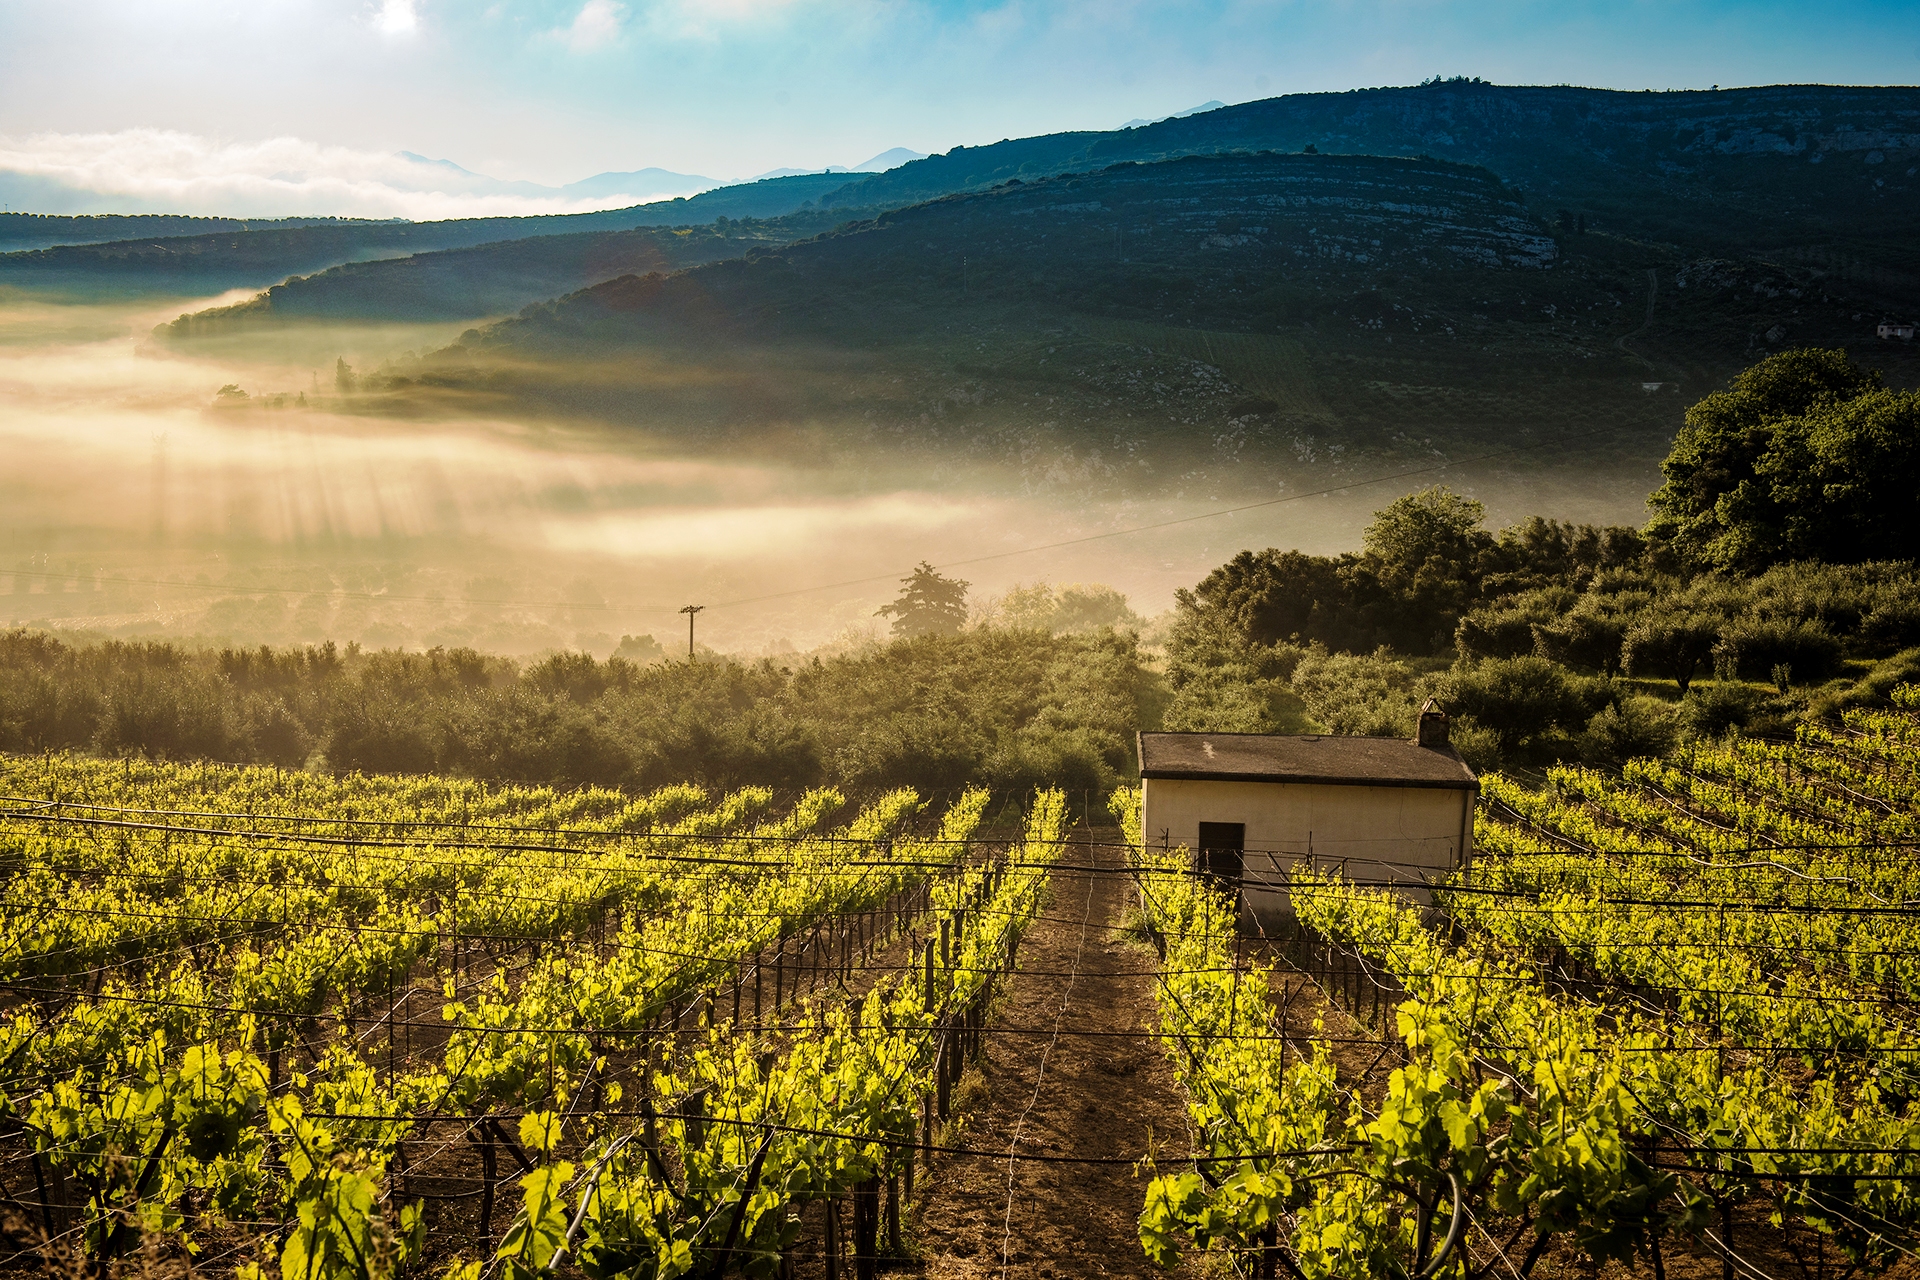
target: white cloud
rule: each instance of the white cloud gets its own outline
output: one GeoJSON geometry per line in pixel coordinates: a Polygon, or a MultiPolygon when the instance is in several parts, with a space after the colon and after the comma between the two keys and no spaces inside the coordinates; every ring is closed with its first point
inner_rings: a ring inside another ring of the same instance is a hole
{"type": "Polygon", "coordinates": [[[621,36],[627,7],[618,0],[587,0],[565,34],[568,45],[576,53],[587,52],[613,42],[621,36]]]}
{"type": "Polygon", "coordinates": [[[374,27],[384,33],[394,35],[412,34],[419,26],[415,0],[380,0],[379,7],[372,20],[374,27]]]}
{"type": "Polygon", "coordinates": [[[0,136],[0,194],[11,207],[63,213],[154,212],[251,217],[323,215],[425,219],[579,212],[634,205],[634,198],[617,194],[577,200],[550,188],[494,180],[435,163],[287,137],[250,141],[225,141],[177,131],[134,129],[112,133],[0,136]]]}

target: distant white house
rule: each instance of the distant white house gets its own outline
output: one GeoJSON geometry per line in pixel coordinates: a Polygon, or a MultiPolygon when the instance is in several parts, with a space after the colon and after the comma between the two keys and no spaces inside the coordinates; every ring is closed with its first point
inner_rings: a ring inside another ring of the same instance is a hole
{"type": "Polygon", "coordinates": [[[1913,340],[1916,330],[1916,325],[1912,323],[1882,322],[1877,326],[1877,336],[1882,339],[1913,340]]]}

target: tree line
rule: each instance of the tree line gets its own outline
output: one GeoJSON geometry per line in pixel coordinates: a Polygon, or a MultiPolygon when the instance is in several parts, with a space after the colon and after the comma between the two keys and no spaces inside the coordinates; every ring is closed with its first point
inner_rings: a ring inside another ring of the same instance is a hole
{"type": "Polygon", "coordinates": [[[1399,499],[1377,514],[1359,552],[1326,558],[1275,550],[1243,552],[1178,597],[1168,660],[1170,729],[1409,734],[1418,701],[1435,695],[1460,718],[1454,739],[1474,764],[1516,767],[1582,756],[1599,764],[1661,751],[1679,735],[1784,731],[1794,718],[1884,698],[1896,682],[1920,675],[1920,510],[1920,394],[1896,391],[1837,351],[1798,350],[1764,360],[1688,410],[1644,528],[1569,525],[1536,516],[1497,533],[1482,528],[1482,504],[1438,486],[1399,499]]]}
{"type": "Polygon", "coordinates": [[[1136,636],[1109,628],[1069,635],[998,627],[903,637],[868,651],[785,666],[724,659],[644,663],[565,652],[527,665],[465,649],[366,652],[355,645],[241,649],[118,641],[83,646],[22,629],[0,635],[0,749],[17,752],[68,750],[375,772],[442,772],[493,780],[646,788],[677,780],[799,788],[830,782],[859,792],[909,784],[934,794],[977,780],[1019,792],[1043,783],[1093,789],[1112,787],[1132,769],[1134,726],[1158,719],[1161,686],[1144,662],[1136,636]]]}

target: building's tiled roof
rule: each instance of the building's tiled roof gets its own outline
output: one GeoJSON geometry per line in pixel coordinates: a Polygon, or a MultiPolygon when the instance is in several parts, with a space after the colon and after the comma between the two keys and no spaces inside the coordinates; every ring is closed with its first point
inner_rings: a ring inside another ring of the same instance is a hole
{"type": "Polygon", "coordinates": [[[1142,778],[1232,781],[1258,781],[1470,789],[1478,786],[1474,772],[1451,747],[1422,747],[1405,739],[1343,736],[1289,736],[1253,734],[1144,732],[1137,734],[1142,778]]]}

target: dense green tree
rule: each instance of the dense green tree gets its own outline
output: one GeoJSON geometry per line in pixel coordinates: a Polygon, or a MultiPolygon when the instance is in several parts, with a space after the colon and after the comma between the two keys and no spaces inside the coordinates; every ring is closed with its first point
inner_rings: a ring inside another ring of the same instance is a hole
{"type": "Polygon", "coordinates": [[[1182,611],[1211,614],[1253,644],[1324,639],[1321,633],[1337,619],[1348,622],[1347,631],[1359,610],[1358,585],[1353,581],[1351,557],[1340,559],[1310,556],[1300,552],[1269,550],[1243,551],[1212,572],[1191,591],[1183,589],[1176,594],[1177,606],[1182,611]]]}
{"type": "Polygon", "coordinates": [[[1774,680],[1776,670],[1787,667],[1791,680],[1801,683],[1817,683],[1827,678],[1838,666],[1841,651],[1838,639],[1819,619],[1772,617],[1743,617],[1725,628],[1713,654],[1716,672],[1732,677],[1754,680],[1774,680]]]}
{"type": "Polygon", "coordinates": [[[1488,657],[1513,657],[1535,652],[1536,634],[1541,625],[1557,623],[1574,607],[1577,597],[1571,588],[1562,585],[1539,588],[1472,611],[1461,617],[1454,634],[1455,647],[1461,658],[1470,660],[1488,657]]]}
{"type": "Polygon", "coordinates": [[[1920,487],[1920,396],[1883,390],[1879,373],[1855,366],[1840,350],[1800,349],[1767,358],[1736,377],[1728,390],[1715,393],[1692,406],[1663,468],[1666,483],[1648,499],[1654,514],[1647,531],[1695,560],[1724,570],[1753,572],[1790,559],[1817,559],[1840,563],[1920,554],[1920,523],[1910,498],[1920,487]]]}
{"type": "Polygon", "coordinates": [[[1494,545],[1494,536],[1479,528],[1485,513],[1484,505],[1441,486],[1432,486],[1396,500],[1378,513],[1364,535],[1365,554],[1375,563],[1383,586],[1424,614],[1446,619],[1438,632],[1450,636],[1454,618],[1470,604],[1477,592],[1480,556],[1494,545]]]}
{"type": "Polygon", "coordinates": [[[1601,527],[1561,522],[1533,515],[1501,531],[1493,545],[1479,556],[1481,598],[1486,599],[1558,584],[1583,589],[1598,573],[1640,566],[1648,549],[1644,536],[1636,529],[1618,526],[1601,527]]]}
{"type": "Polygon", "coordinates": [[[1495,536],[1479,528],[1483,512],[1478,502],[1436,487],[1405,496],[1375,514],[1363,553],[1328,558],[1274,549],[1241,552],[1189,591],[1177,593],[1178,610],[1210,614],[1253,645],[1318,643],[1335,652],[1366,653],[1384,645],[1415,655],[1445,652],[1452,643],[1476,656],[1513,656],[1533,650],[1532,624],[1552,621],[1596,576],[1640,565],[1647,547],[1637,530],[1566,524],[1534,517],[1495,536]],[[1550,607],[1529,592],[1559,592],[1550,607]]]}
{"type": "Polygon", "coordinates": [[[1611,677],[1621,666],[1626,624],[1625,615],[1604,612],[1598,608],[1576,608],[1553,622],[1533,624],[1534,652],[1555,662],[1594,669],[1611,677]]]}
{"type": "Polygon", "coordinates": [[[1816,560],[1834,563],[1920,556],[1920,513],[1914,500],[1920,493],[1920,393],[1872,389],[1841,403],[1820,404],[1799,417],[1781,423],[1768,452],[1757,465],[1757,483],[1769,486],[1767,511],[1776,519],[1754,531],[1750,541],[1771,560],[1816,560]]]}
{"type": "Polygon", "coordinates": [[[878,616],[892,615],[892,634],[902,637],[945,634],[959,631],[967,620],[966,593],[970,583],[941,576],[930,563],[923,560],[907,578],[902,579],[902,591],[896,600],[876,611],[878,616]]]}
{"type": "Polygon", "coordinates": [[[1126,595],[1111,586],[1096,583],[1086,584],[1072,583],[1057,587],[1044,581],[1029,585],[1017,584],[985,608],[984,615],[974,618],[977,625],[1040,630],[1056,634],[1109,627],[1139,629],[1145,621],[1129,607],[1126,595]]]}
{"type": "Polygon", "coordinates": [[[1303,651],[1290,643],[1261,644],[1250,641],[1226,612],[1202,607],[1185,591],[1176,612],[1167,658],[1167,679],[1173,693],[1162,726],[1175,731],[1212,732],[1291,732],[1304,730],[1300,700],[1292,694],[1288,682],[1303,651]]]}
{"type": "Polygon", "coordinates": [[[1358,598],[1365,585],[1353,582],[1352,557],[1336,559],[1270,549],[1261,552],[1243,551],[1212,572],[1193,589],[1176,592],[1177,608],[1183,612],[1208,614],[1251,643],[1262,645],[1283,641],[1300,642],[1321,638],[1330,624],[1340,623],[1342,632],[1357,631],[1358,598]]]}

